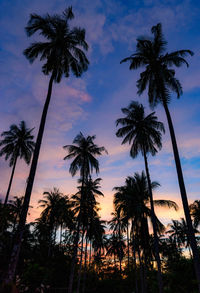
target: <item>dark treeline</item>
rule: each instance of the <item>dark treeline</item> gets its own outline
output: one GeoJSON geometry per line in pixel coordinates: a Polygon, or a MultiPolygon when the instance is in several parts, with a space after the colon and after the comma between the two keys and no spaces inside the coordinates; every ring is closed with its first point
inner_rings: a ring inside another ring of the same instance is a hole
{"type": "Polygon", "coordinates": [[[166,114],[171,140],[185,218],[173,220],[166,227],[157,217],[155,207],[163,207],[177,211],[179,206],[173,201],[164,199],[154,200],[154,194],[160,186],[159,182],[151,180],[151,166],[150,161],[162,147],[162,135],[165,131],[164,124],[158,120],[155,111],[147,115],[142,104],[132,101],[126,108],[122,108],[122,117],[116,120],[116,136],[122,139],[121,144],[130,144],[130,158],[135,159],[140,153],[144,160],[144,169],[124,177],[124,185],[112,187],[114,196],[112,219],[108,222],[100,218],[98,198],[104,195],[101,189],[101,178],[96,177],[100,171],[98,157],[108,153],[104,146],[98,146],[95,142],[96,136],[84,136],[81,131],[70,144],[65,145],[66,155],[64,159],[69,166],[69,171],[72,177],[78,174],[77,191],[74,195],[65,195],[57,188],[45,191],[38,203],[40,217],[27,224],[27,216],[31,211],[30,201],[52,90],[53,84],[61,81],[62,77],[68,78],[70,74],[80,77],[88,68],[89,62],[85,54],[88,48],[85,38],[85,30],[79,27],[71,28],[69,23],[75,17],[70,6],[61,15],[43,16],[32,14],[26,28],[28,38],[38,32],[48,41],[32,43],[23,53],[31,63],[39,57],[43,63],[42,72],[46,75],[50,75],[48,90],[35,143],[32,133],[33,129],[28,129],[24,120],[18,125],[11,125],[9,130],[2,133],[0,143],[0,156],[4,156],[12,170],[4,202],[0,202],[0,270],[1,292],[83,292],[160,293],[191,293],[200,292],[200,263],[198,241],[198,227],[200,223],[200,201],[196,200],[192,205],[188,204],[187,196],[174,128],[169,110],[172,92],[179,98],[182,93],[182,85],[176,77],[174,68],[188,63],[185,58],[194,53],[189,50],[183,50],[167,53],[167,43],[163,36],[161,23],[152,27],[150,37],[137,38],[136,51],[129,57],[120,62],[130,62],[130,70],[144,69],[137,82],[138,96],[147,91],[150,108],[155,108],[158,104],[162,105],[166,114]],[[30,171],[27,177],[25,194],[21,197],[9,197],[15,175],[15,168],[18,160],[23,158],[30,167],[30,171]]]}
{"type": "MultiPolygon", "coordinates": [[[[77,257],[74,270],[73,287],[75,292],[136,292],[158,292],[157,269],[154,247],[153,235],[151,231],[152,223],[152,217],[150,207],[150,198],[148,190],[147,178],[143,172],[126,178],[124,185],[114,188],[114,211],[112,215],[112,219],[108,222],[102,220],[99,215],[98,197],[103,196],[100,185],[101,178],[94,179],[90,178],[84,188],[85,198],[82,208],[82,219],[79,225],[79,239],[77,249],[77,257]]],[[[37,204],[41,212],[39,217],[33,222],[26,224],[16,274],[16,285],[20,292],[68,292],[69,280],[74,253],[74,246],[76,242],[77,224],[81,209],[81,182],[78,182],[77,193],[70,196],[62,194],[57,188],[45,192],[37,204]]],[[[174,220],[166,227],[156,218],[164,292],[197,292],[197,288],[191,254],[186,223],[184,219],[174,220]]],[[[0,258],[1,256],[0,273],[2,280],[7,266],[18,224],[23,202],[23,197],[15,197],[5,206],[1,204],[1,217],[5,218],[4,231],[1,236],[0,258]]],[[[199,200],[191,204],[191,212],[193,216],[195,232],[198,232],[197,227],[200,221],[199,212],[199,200]]],[[[154,200],[154,205],[177,210],[176,202],[162,200],[154,200]]],[[[158,182],[152,182],[152,190],[159,187],[158,182]]]]}

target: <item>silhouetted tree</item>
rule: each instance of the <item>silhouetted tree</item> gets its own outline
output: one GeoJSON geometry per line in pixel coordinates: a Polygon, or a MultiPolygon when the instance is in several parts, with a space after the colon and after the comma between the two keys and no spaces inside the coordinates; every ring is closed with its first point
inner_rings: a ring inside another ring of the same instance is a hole
{"type": "Polygon", "coordinates": [[[130,61],[130,68],[132,71],[141,67],[145,67],[145,71],[140,74],[140,78],[137,82],[138,92],[139,96],[147,89],[148,91],[149,103],[151,107],[155,107],[159,102],[163,105],[167,118],[172,144],[178,179],[181,196],[187,225],[191,247],[193,253],[196,276],[198,281],[199,291],[200,293],[200,258],[198,253],[196,241],[191,219],[182,170],[175,134],[171,116],[168,107],[168,105],[171,99],[170,92],[174,92],[177,96],[178,99],[182,93],[182,87],[179,81],[175,76],[175,70],[171,67],[179,67],[186,63],[187,68],[189,66],[188,62],[183,58],[189,55],[193,56],[193,52],[189,50],[180,50],[169,53],[165,53],[167,43],[162,33],[162,27],[160,23],[152,27],[151,31],[154,39],[142,37],[137,39],[136,52],[129,57],[122,60],[121,63],[123,62],[130,61]]]}
{"type": "Polygon", "coordinates": [[[116,132],[117,137],[124,137],[122,144],[128,143],[132,145],[131,146],[130,154],[133,159],[141,152],[142,156],[144,157],[146,174],[147,178],[150,200],[153,228],[154,233],[155,249],[155,253],[158,269],[158,277],[159,289],[160,293],[164,292],[163,291],[163,285],[161,271],[161,266],[159,252],[157,233],[157,229],[154,209],[152,188],[151,187],[151,181],[149,171],[147,158],[147,154],[155,155],[157,153],[157,149],[161,149],[162,145],[161,140],[161,131],[164,132],[164,127],[163,123],[158,121],[156,116],[154,112],[146,116],[145,115],[144,109],[143,105],[133,101],[130,104],[128,108],[122,108],[122,111],[125,117],[117,119],[116,123],[117,127],[119,124],[123,126],[116,132]]]}
{"type": "Polygon", "coordinates": [[[72,11],[72,7],[68,7],[63,13],[62,15],[55,14],[51,16],[49,14],[42,16],[35,14],[31,14],[26,30],[28,36],[31,36],[38,31],[43,37],[47,39],[47,42],[33,42],[24,52],[24,54],[31,63],[35,61],[40,55],[40,60],[45,62],[42,68],[42,72],[46,75],[51,75],[49,83],[47,95],[43,110],[38,133],[32,162],[25,194],[23,207],[19,225],[18,232],[12,253],[9,267],[5,282],[7,283],[12,281],[14,277],[19,254],[21,242],[29,205],[39,155],[48,109],[51,97],[53,82],[59,83],[64,75],[67,79],[71,72],[77,77],[81,76],[82,73],[88,69],[89,62],[83,51],[88,49],[88,46],[85,40],[85,30],[77,27],[71,29],[68,22],[75,17],[72,11]]]}
{"type": "Polygon", "coordinates": [[[69,159],[74,159],[71,164],[69,171],[73,177],[80,169],[80,179],[82,183],[81,189],[80,210],[77,221],[77,231],[75,239],[74,248],[74,253],[71,268],[69,283],[69,293],[72,292],[75,264],[77,256],[77,250],[79,238],[80,225],[82,220],[83,214],[83,204],[86,199],[85,186],[88,180],[90,175],[94,169],[98,174],[99,170],[99,163],[95,156],[102,155],[102,151],[108,153],[104,147],[98,147],[94,142],[95,136],[90,136],[84,137],[81,131],[75,138],[72,145],[67,145],[63,147],[68,151],[68,155],[64,157],[64,160],[69,159]]]}
{"type": "Polygon", "coordinates": [[[18,158],[22,159],[23,158],[28,165],[30,163],[32,154],[34,150],[35,144],[33,140],[34,136],[32,134],[33,129],[28,129],[25,122],[21,121],[19,125],[19,128],[18,126],[14,124],[10,126],[10,130],[8,131],[4,131],[0,136],[4,138],[0,141],[0,145],[1,149],[0,152],[0,156],[5,156],[5,160],[9,160],[9,164],[10,168],[12,165],[12,171],[7,191],[4,203],[4,205],[6,205],[8,201],[11,186],[14,174],[17,161],[18,158]]]}

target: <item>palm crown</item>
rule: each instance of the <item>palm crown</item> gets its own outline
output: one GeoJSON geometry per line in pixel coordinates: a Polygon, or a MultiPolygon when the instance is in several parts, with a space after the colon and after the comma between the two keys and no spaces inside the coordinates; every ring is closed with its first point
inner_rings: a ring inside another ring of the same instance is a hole
{"type": "Polygon", "coordinates": [[[148,87],[149,102],[152,107],[156,106],[159,101],[167,103],[170,101],[170,90],[176,93],[178,98],[182,93],[182,87],[179,81],[175,76],[175,72],[172,68],[172,66],[180,67],[181,65],[186,64],[186,66],[189,66],[187,61],[183,58],[189,55],[193,56],[193,52],[189,50],[180,50],[169,53],[164,54],[166,50],[167,43],[162,33],[162,26],[159,22],[157,25],[152,27],[151,31],[153,35],[153,39],[147,38],[138,38],[137,41],[136,52],[129,57],[122,60],[121,63],[128,61],[130,61],[130,69],[133,70],[137,69],[140,67],[145,67],[145,71],[140,74],[140,78],[137,82],[138,92],[139,96],[148,87]]]}
{"type": "Polygon", "coordinates": [[[0,151],[0,156],[1,156],[5,155],[5,159],[8,160],[9,158],[9,165],[12,166],[17,158],[23,158],[28,165],[30,162],[32,153],[34,149],[35,144],[33,140],[34,136],[31,134],[33,130],[34,129],[28,129],[25,122],[21,120],[19,127],[18,126],[14,124],[10,126],[10,130],[8,131],[4,131],[0,136],[4,137],[0,142],[0,146],[2,147],[0,151]]]}
{"type": "Polygon", "coordinates": [[[45,60],[42,70],[45,75],[52,73],[54,74],[54,80],[59,83],[63,74],[65,77],[69,77],[70,70],[77,77],[81,76],[82,73],[88,69],[89,62],[84,53],[81,49],[88,50],[88,45],[85,40],[85,30],[77,27],[70,29],[69,20],[73,19],[74,15],[72,11],[72,7],[68,7],[61,16],[56,14],[52,16],[48,14],[42,17],[42,16],[35,14],[31,14],[30,19],[26,28],[25,28],[28,36],[31,36],[38,31],[40,35],[41,35],[48,40],[45,42],[35,42],[31,44],[28,48],[24,50],[24,54],[32,64],[39,55],[41,61],[45,60]]]}
{"type": "Polygon", "coordinates": [[[124,137],[122,144],[128,143],[130,144],[132,143],[130,153],[133,158],[135,158],[141,150],[142,154],[150,152],[153,156],[157,151],[157,149],[161,149],[162,146],[161,141],[161,131],[164,132],[164,126],[162,122],[157,121],[157,117],[156,117],[154,112],[146,116],[145,115],[144,109],[143,105],[134,101],[126,108],[122,108],[122,111],[125,117],[117,119],[116,123],[117,127],[120,123],[123,126],[115,133],[119,137],[124,137]]]}
{"type": "MultiPolygon", "coordinates": [[[[134,177],[130,176],[126,178],[125,185],[123,186],[113,188],[116,192],[114,196],[114,205],[117,210],[121,210],[122,217],[124,216],[130,219],[136,219],[141,218],[142,214],[146,214],[147,217],[151,218],[151,212],[149,206],[150,197],[148,188],[147,179],[144,172],[142,172],[141,175],[137,173],[134,174],[134,177]]],[[[174,201],[166,200],[154,200],[154,205],[159,206],[173,208],[177,211],[178,207],[174,201]]],[[[152,191],[160,185],[158,182],[154,181],[151,184],[152,191]]],[[[163,226],[156,217],[157,224],[161,229],[163,226]]]]}
{"type": "Polygon", "coordinates": [[[107,153],[106,149],[103,147],[98,147],[94,142],[94,138],[95,140],[96,136],[90,136],[84,137],[82,133],[80,132],[75,138],[73,142],[76,145],[68,145],[64,146],[64,149],[68,149],[67,150],[69,154],[63,158],[65,159],[63,160],[75,158],[71,164],[69,170],[73,177],[77,172],[79,169],[80,171],[80,175],[83,180],[87,179],[89,175],[93,172],[94,168],[97,174],[99,171],[99,163],[97,159],[96,158],[97,155],[101,155],[103,151],[107,153]]]}

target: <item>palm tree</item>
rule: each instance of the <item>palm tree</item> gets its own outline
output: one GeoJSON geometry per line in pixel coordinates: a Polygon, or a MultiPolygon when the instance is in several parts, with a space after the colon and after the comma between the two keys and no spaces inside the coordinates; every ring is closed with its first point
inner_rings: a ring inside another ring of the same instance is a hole
{"type": "MultiPolygon", "coordinates": [[[[86,270],[86,261],[87,247],[87,243],[88,237],[92,229],[93,223],[98,216],[99,218],[98,213],[99,209],[98,207],[99,203],[96,201],[96,197],[100,195],[100,196],[104,196],[102,192],[100,190],[99,191],[101,178],[98,178],[94,180],[90,177],[88,181],[85,183],[84,187],[80,186],[78,186],[78,192],[74,195],[72,197],[72,205],[74,214],[79,217],[80,212],[82,215],[80,224],[82,228],[82,234],[81,247],[79,267],[79,271],[77,291],[78,293],[80,289],[81,274],[83,255],[83,245],[84,235],[86,239],[85,250],[85,262],[84,271],[83,290],[85,286],[86,270]],[[85,196],[83,202],[81,195],[84,194],[85,196]]],[[[82,180],[78,180],[79,183],[82,183],[82,180]]]]}
{"type": "Polygon", "coordinates": [[[145,167],[148,185],[150,199],[152,218],[154,235],[156,259],[158,268],[158,277],[159,289],[160,293],[163,293],[163,288],[161,270],[161,265],[160,261],[158,244],[157,231],[153,200],[153,196],[152,192],[150,176],[148,167],[147,154],[156,155],[157,149],[161,149],[162,145],[161,140],[161,131],[164,132],[164,127],[163,123],[158,121],[156,116],[154,112],[146,116],[145,115],[144,109],[143,105],[133,101],[127,108],[122,108],[122,111],[125,117],[117,119],[116,126],[121,125],[123,126],[116,132],[117,137],[124,137],[122,144],[128,143],[131,144],[130,156],[134,158],[141,152],[144,158],[145,163],[145,167]]]}
{"type": "Polygon", "coordinates": [[[63,228],[67,228],[71,231],[74,227],[73,228],[74,222],[74,214],[72,210],[72,206],[70,201],[67,195],[63,195],[55,186],[52,190],[43,192],[44,199],[38,201],[40,208],[43,208],[39,218],[36,221],[34,225],[34,234],[36,237],[37,241],[42,248],[46,254],[46,258],[52,256],[52,252],[56,245],[57,233],[60,230],[60,251],[61,249],[63,228]]]}
{"type": "MultiPolygon", "coordinates": [[[[134,174],[134,177],[128,176],[125,181],[125,185],[118,187],[113,187],[116,192],[114,195],[114,206],[116,210],[120,210],[122,218],[125,217],[132,222],[132,226],[131,230],[136,232],[132,232],[132,234],[137,232],[137,237],[140,236],[140,251],[144,251],[143,252],[144,257],[147,264],[147,258],[151,257],[150,256],[150,249],[149,245],[150,239],[148,224],[148,221],[153,222],[151,210],[149,207],[150,203],[150,198],[148,185],[147,178],[144,172],[142,172],[141,175],[137,173],[134,174]]],[[[154,205],[159,206],[171,208],[178,209],[177,205],[174,201],[164,200],[154,200],[154,205]]],[[[157,227],[159,234],[163,232],[164,226],[155,215],[157,227]]],[[[159,183],[154,181],[151,184],[152,191],[159,186],[159,183]]],[[[133,247],[135,251],[135,243],[133,243],[133,247]]],[[[137,290],[137,283],[136,285],[136,292],[137,290]]],[[[135,261],[135,255],[134,257],[134,263],[135,261]]]]}
{"type": "Polygon", "coordinates": [[[82,73],[88,69],[89,62],[82,49],[87,50],[88,46],[85,40],[85,30],[77,27],[71,29],[68,22],[75,17],[72,11],[72,7],[68,7],[61,16],[56,14],[51,16],[49,14],[42,16],[35,14],[31,14],[26,30],[28,36],[31,36],[38,31],[48,42],[33,42],[24,52],[24,54],[31,63],[35,61],[40,55],[40,60],[45,62],[42,67],[42,72],[46,75],[51,75],[49,82],[47,95],[42,114],[34,153],[28,180],[27,187],[25,192],[24,203],[21,216],[18,232],[11,257],[7,276],[6,277],[6,283],[13,280],[18,259],[23,231],[25,224],[29,204],[38,161],[47,114],[51,96],[53,82],[59,83],[64,75],[67,79],[71,71],[76,77],[80,77],[82,73]]]}
{"type": "MultiPolygon", "coordinates": [[[[117,210],[113,213],[110,214],[113,216],[112,218],[108,223],[110,227],[113,231],[118,237],[119,240],[122,240],[122,233],[126,231],[127,227],[127,223],[123,221],[120,214],[121,210],[122,209],[115,209],[117,210]]],[[[120,277],[121,275],[121,265],[124,253],[123,248],[121,247],[119,247],[119,253],[120,271],[120,277]]],[[[119,245],[124,243],[121,241],[119,241],[119,245]]]]}
{"type": "Polygon", "coordinates": [[[58,189],[54,187],[53,190],[44,192],[44,199],[38,201],[39,205],[40,204],[39,208],[40,207],[44,208],[41,214],[41,218],[45,219],[47,225],[49,225],[50,232],[49,239],[49,244],[53,243],[55,245],[56,236],[57,230],[60,226],[61,233],[62,235],[62,227],[64,223],[68,228],[72,228],[73,223],[72,222],[73,217],[71,209],[71,203],[70,203],[67,195],[63,195],[58,189]]]}
{"type": "Polygon", "coordinates": [[[123,236],[118,234],[114,232],[109,239],[107,243],[107,251],[106,255],[113,255],[114,257],[114,264],[116,264],[116,256],[117,256],[120,262],[120,275],[121,273],[121,261],[124,255],[125,243],[124,244],[123,236]]]}
{"type": "Polygon", "coordinates": [[[22,208],[24,198],[23,196],[21,197],[14,196],[13,199],[14,200],[9,200],[9,203],[10,211],[13,217],[13,228],[12,226],[13,230],[12,233],[14,232],[17,224],[19,222],[21,210],[22,208]]]}
{"type": "Polygon", "coordinates": [[[21,121],[19,125],[19,128],[18,126],[14,124],[10,126],[10,130],[9,131],[5,131],[0,135],[4,138],[0,141],[0,146],[2,147],[0,151],[0,156],[5,156],[5,160],[9,160],[9,166],[14,168],[12,168],[12,170],[10,179],[5,199],[4,204],[5,205],[7,204],[11,187],[14,174],[17,161],[18,158],[23,159],[24,159],[27,164],[29,164],[30,163],[32,154],[34,150],[35,144],[33,141],[34,136],[32,134],[33,129],[28,129],[25,122],[21,121]]]}
{"type": "MultiPolygon", "coordinates": [[[[171,229],[166,232],[170,234],[170,235],[176,242],[178,247],[180,248],[182,247],[189,248],[189,244],[188,229],[186,222],[184,218],[181,218],[180,221],[176,220],[172,220],[172,224],[169,225],[170,228],[171,229]]],[[[200,232],[194,226],[193,228],[195,233],[196,233],[200,232]]]]}
{"type": "Polygon", "coordinates": [[[94,169],[98,174],[99,170],[99,163],[95,156],[102,155],[102,151],[108,153],[104,147],[98,147],[94,142],[95,136],[89,136],[85,137],[81,132],[74,138],[73,145],[66,145],[62,147],[68,151],[68,155],[64,157],[64,160],[74,159],[70,165],[69,172],[74,176],[80,169],[80,179],[82,183],[81,190],[80,206],[80,210],[77,221],[77,231],[75,239],[74,250],[73,258],[71,266],[71,270],[69,282],[69,293],[73,292],[72,291],[74,272],[77,255],[77,250],[78,246],[79,236],[80,225],[82,220],[83,214],[83,205],[87,195],[85,191],[86,191],[85,186],[88,181],[89,177],[94,169]]]}
{"type": "Polygon", "coordinates": [[[192,204],[191,203],[189,207],[190,211],[190,212],[194,222],[194,227],[197,228],[199,226],[200,222],[200,200],[195,200],[192,204]]]}
{"type": "Polygon", "coordinates": [[[190,215],[188,202],[180,159],[173,125],[170,113],[168,107],[170,100],[170,91],[175,92],[178,99],[182,93],[182,87],[179,81],[175,76],[175,70],[171,68],[174,66],[179,67],[186,63],[187,68],[189,66],[188,62],[183,58],[189,55],[193,56],[193,52],[189,50],[180,50],[169,53],[165,53],[167,43],[162,33],[162,27],[159,22],[157,25],[152,27],[151,31],[154,39],[141,37],[137,39],[136,52],[129,57],[122,60],[121,63],[123,62],[130,61],[130,69],[134,70],[140,67],[145,67],[145,71],[140,74],[140,78],[137,82],[138,92],[139,96],[147,89],[148,91],[149,103],[151,107],[155,107],[159,102],[163,105],[167,118],[172,144],[178,179],[181,196],[188,230],[191,248],[193,253],[196,276],[198,281],[199,293],[200,291],[200,259],[197,248],[197,245],[190,215]]]}

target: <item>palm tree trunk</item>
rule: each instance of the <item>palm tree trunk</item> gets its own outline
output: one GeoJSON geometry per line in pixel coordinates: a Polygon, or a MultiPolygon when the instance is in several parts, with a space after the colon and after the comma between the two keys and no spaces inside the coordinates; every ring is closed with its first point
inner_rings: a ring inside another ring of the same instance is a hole
{"type": "Polygon", "coordinates": [[[92,241],[90,241],[90,246],[89,259],[89,268],[91,265],[91,261],[92,247],[92,241]]]}
{"type": "Polygon", "coordinates": [[[13,166],[11,175],[7,191],[4,203],[4,206],[7,204],[10,191],[10,189],[11,187],[14,174],[17,161],[18,155],[16,155],[13,166]]]}
{"type": "Polygon", "coordinates": [[[141,293],[145,293],[144,278],[143,270],[143,266],[140,254],[139,247],[137,251],[138,253],[138,255],[140,267],[140,274],[141,288],[141,293]]]}
{"type": "Polygon", "coordinates": [[[87,263],[87,249],[88,243],[88,239],[86,236],[85,254],[84,267],[83,285],[82,292],[84,293],[85,291],[86,277],[87,263]]]}
{"type": "Polygon", "coordinates": [[[70,274],[69,280],[68,293],[72,293],[73,282],[75,266],[77,258],[77,254],[79,238],[80,230],[80,225],[81,221],[80,214],[79,212],[78,220],[77,229],[74,242],[74,248],[72,260],[70,274]]]}
{"type": "Polygon", "coordinates": [[[121,266],[122,258],[122,254],[121,239],[121,224],[120,222],[119,227],[118,235],[120,243],[119,251],[119,255],[120,269],[120,276],[121,278],[122,267],[121,266]]]}
{"type": "Polygon", "coordinates": [[[176,167],[178,178],[179,185],[185,216],[188,228],[188,233],[190,241],[190,245],[192,250],[194,260],[194,264],[196,276],[198,283],[198,290],[200,293],[200,257],[198,252],[196,240],[195,235],[192,224],[189,208],[187,196],[184,181],[181,164],[177,145],[174,129],[170,113],[167,104],[163,100],[163,104],[167,118],[170,133],[172,144],[174,156],[176,167]]]}
{"type": "Polygon", "coordinates": [[[147,257],[145,252],[143,249],[143,256],[142,256],[144,260],[144,284],[145,292],[148,292],[147,279],[147,267],[148,269],[147,262],[147,257]]]}
{"type": "Polygon", "coordinates": [[[144,278],[144,292],[148,293],[146,292],[148,292],[147,286],[148,288],[147,283],[147,258],[145,252],[145,250],[143,250],[142,260],[143,262],[143,270],[144,276],[143,274],[144,278]]]}
{"type": "Polygon", "coordinates": [[[83,252],[83,245],[84,235],[84,231],[82,232],[81,247],[81,253],[80,260],[79,269],[78,280],[77,289],[77,293],[79,293],[80,287],[81,274],[82,266],[83,252]]]}
{"type": "Polygon", "coordinates": [[[46,99],[43,110],[40,124],[34,152],[27,184],[24,200],[21,213],[20,219],[16,236],[9,264],[9,266],[7,274],[5,280],[6,283],[12,282],[14,279],[17,265],[21,246],[22,239],[26,221],[29,205],[31,194],[35,176],[40,149],[41,146],[44,129],[49,105],[51,97],[53,81],[54,79],[54,73],[52,73],[49,83],[47,96],[46,99]]]}
{"type": "Polygon", "coordinates": [[[121,250],[120,252],[120,276],[121,278],[122,269],[121,262],[122,264],[121,254],[121,250]]]}
{"type": "Polygon", "coordinates": [[[163,283],[161,269],[161,263],[159,253],[159,246],[157,232],[157,228],[155,214],[154,210],[153,195],[152,191],[151,184],[150,176],[148,166],[147,157],[146,153],[145,148],[143,148],[143,152],[145,164],[146,173],[148,186],[150,199],[151,211],[151,215],[153,227],[154,237],[154,244],[155,256],[157,264],[158,269],[157,274],[159,290],[159,293],[163,293],[163,283]]]}
{"type": "Polygon", "coordinates": [[[148,260],[147,262],[147,258],[148,253],[149,239],[149,234],[147,218],[145,216],[143,212],[142,215],[142,233],[142,237],[143,249],[143,253],[142,257],[144,265],[144,284],[145,292],[147,292],[148,291],[147,280],[148,260]]]}
{"type": "Polygon", "coordinates": [[[132,236],[133,252],[134,261],[135,271],[135,292],[138,293],[138,287],[137,272],[136,257],[136,249],[135,244],[134,229],[134,223],[132,220],[132,236]]]}
{"type": "Polygon", "coordinates": [[[129,254],[130,250],[129,247],[130,249],[129,241],[129,233],[128,220],[127,223],[127,241],[128,255],[128,271],[129,273],[130,261],[130,252],[129,254]]]}
{"type": "Polygon", "coordinates": [[[78,221],[77,230],[74,243],[74,249],[71,266],[70,275],[69,280],[68,293],[72,293],[73,284],[74,274],[75,266],[77,258],[77,253],[79,237],[80,227],[81,222],[82,218],[82,210],[84,195],[83,196],[84,186],[85,176],[84,171],[83,169],[82,181],[81,194],[80,211],[78,217],[78,221]]]}

